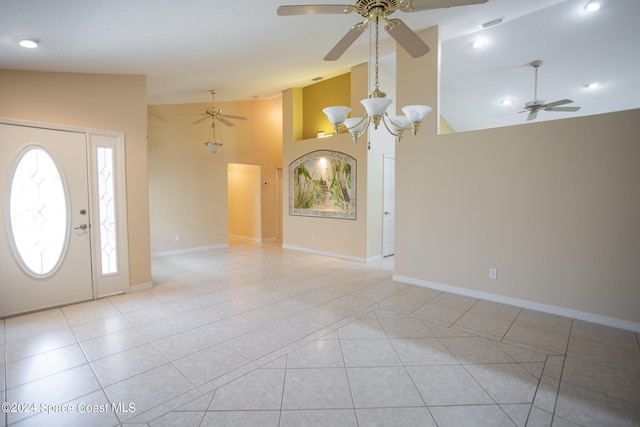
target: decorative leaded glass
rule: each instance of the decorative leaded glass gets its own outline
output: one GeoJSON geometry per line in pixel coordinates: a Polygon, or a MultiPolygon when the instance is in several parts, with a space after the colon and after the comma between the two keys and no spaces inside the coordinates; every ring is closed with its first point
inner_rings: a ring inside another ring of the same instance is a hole
{"type": "Polygon", "coordinates": [[[68,206],[66,192],[60,171],[52,158],[44,148],[34,146],[26,150],[18,161],[12,177],[9,206],[12,237],[19,259],[28,272],[36,276],[47,276],[56,270],[62,260],[68,236],[68,206]]]}
{"type": "Polygon", "coordinates": [[[116,226],[115,199],[113,147],[97,147],[98,181],[99,214],[100,232],[101,264],[102,274],[110,274],[118,272],[117,256],[117,241],[116,226]]]}

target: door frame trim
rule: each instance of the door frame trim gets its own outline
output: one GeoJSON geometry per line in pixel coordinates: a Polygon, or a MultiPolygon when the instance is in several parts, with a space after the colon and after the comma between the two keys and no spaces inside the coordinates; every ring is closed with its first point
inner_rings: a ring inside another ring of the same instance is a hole
{"type": "Polygon", "coordinates": [[[128,234],[126,180],[125,134],[121,131],[113,131],[17,119],[9,118],[0,116],[0,123],[2,124],[85,134],[87,153],[87,165],[89,201],[91,209],[91,223],[98,224],[99,218],[97,195],[97,168],[95,151],[98,146],[106,146],[96,141],[100,137],[108,137],[113,139],[113,143],[108,145],[115,149],[114,156],[115,168],[114,181],[117,207],[116,211],[118,250],[118,260],[119,270],[118,274],[105,276],[100,273],[100,248],[99,227],[91,227],[89,231],[90,237],[92,280],[93,299],[131,291],[129,271],[128,234]]]}

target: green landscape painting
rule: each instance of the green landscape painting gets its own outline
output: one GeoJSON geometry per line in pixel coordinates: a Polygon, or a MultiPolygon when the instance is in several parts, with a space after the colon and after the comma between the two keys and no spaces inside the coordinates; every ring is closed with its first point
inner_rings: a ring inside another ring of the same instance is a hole
{"type": "Polygon", "coordinates": [[[297,159],[289,165],[290,191],[290,214],[333,218],[356,219],[356,160],[347,154],[331,151],[315,151],[297,159]]]}

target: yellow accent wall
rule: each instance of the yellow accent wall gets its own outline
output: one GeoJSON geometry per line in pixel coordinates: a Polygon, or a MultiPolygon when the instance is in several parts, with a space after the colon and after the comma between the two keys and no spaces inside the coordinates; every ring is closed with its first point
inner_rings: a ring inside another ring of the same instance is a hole
{"type": "Polygon", "coordinates": [[[455,131],[447,120],[441,114],[440,119],[440,129],[439,133],[442,134],[451,133],[455,132],[455,131]]]}
{"type": "MultiPolygon", "coordinates": [[[[303,105],[307,98],[303,93],[305,89],[293,88],[283,92],[283,193],[287,208],[289,197],[289,164],[305,154],[318,150],[329,150],[343,152],[357,159],[357,216],[355,220],[323,218],[289,215],[286,208],[284,214],[284,247],[366,261],[381,257],[382,195],[382,156],[393,152],[393,145],[389,143],[387,133],[381,130],[381,138],[375,138],[372,142],[373,150],[367,150],[368,133],[355,144],[350,134],[346,133],[325,138],[316,138],[314,130],[312,138],[299,140],[303,110],[303,105]]],[[[368,95],[368,64],[362,64],[352,68],[349,74],[351,91],[350,100],[343,105],[352,106],[355,117],[365,114],[360,100],[368,95]]],[[[323,108],[332,103],[326,101],[317,103],[319,111],[323,108]]]]}
{"type": "Polygon", "coordinates": [[[302,89],[303,103],[302,117],[303,119],[303,139],[315,138],[318,131],[323,131],[327,135],[333,133],[333,128],[330,122],[322,110],[329,106],[351,106],[351,77],[350,72],[342,75],[307,86],[302,89]]]}
{"type": "MultiPolygon", "coordinates": [[[[349,134],[343,134],[326,138],[315,138],[315,130],[311,139],[297,140],[295,137],[300,135],[303,110],[303,89],[295,88],[283,92],[283,113],[286,118],[283,122],[283,194],[288,208],[289,195],[289,165],[296,159],[310,152],[318,150],[331,150],[343,152],[357,159],[357,171],[358,175],[356,192],[357,216],[356,220],[334,219],[289,215],[287,207],[284,212],[283,225],[284,232],[283,239],[283,246],[317,252],[329,252],[355,258],[366,258],[366,206],[367,194],[366,179],[359,179],[367,174],[366,151],[366,139],[357,144],[353,143],[349,134]]],[[[366,96],[367,66],[360,66],[353,69],[349,76],[359,83],[351,85],[350,98],[346,106],[355,105],[353,101],[366,96]]],[[[326,103],[318,102],[318,105],[326,106],[326,103]]]]}

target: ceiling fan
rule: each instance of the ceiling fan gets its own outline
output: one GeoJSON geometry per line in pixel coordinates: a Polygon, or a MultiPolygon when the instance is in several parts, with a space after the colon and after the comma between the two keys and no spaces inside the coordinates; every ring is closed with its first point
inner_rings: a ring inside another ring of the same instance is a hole
{"type": "Polygon", "coordinates": [[[197,124],[209,118],[213,118],[213,122],[218,121],[232,128],[235,125],[227,119],[243,120],[247,121],[247,118],[242,116],[222,114],[221,109],[213,105],[216,91],[214,88],[209,90],[212,96],[212,106],[206,109],[204,113],[201,113],[204,117],[193,122],[193,124],[197,124]]]}
{"type": "Polygon", "coordinates": [[[534,99],[524,105],[524,110],[519,113],[529,112],[527,119],[527,121],[534,120],[540,110],[560,112],[573,112],[577,111],[581,108],[577,106],[569,107],[560,107],[563,105],[573,103],[573,101],[569,99],[564,99],[545,104],[545,101],[537,99],[538,75],[538,68],[544,63],[540,60],[536,60],[530,63],[535,70],[535,80],[534,99]]]}
{"type": "Polygon", "coordinates": [[[389,16],[397,10],[404,12],[414,12],[426,10],[485,3],[489,0],[356,0],[354,5],[339,5],[331,4],[309,5],[288,5],[280,6],[277,10],[277,14],[281,16],[313,14],[345,14],[356,13],[365,18],[365,20],[353,26],[328,54],[323,58],[328,61],[337,60],[355,41],[368,27],[369,23],[383,21],[385,24],[384,28],[412,57],[416,58],[428,53],[430,49],[418,35],[399,19],[389,19],[389,16]]]}
{"type": "Polygon", "coordinates": [[[243,120],[247,120],[247,118],[242,116],[222,114],[221,109],[214,105],[214,99],[216,91],[215,89],[208,90],[212,96],[212,106],[206,109],[204,113],[202,113],[203,117],[192,123],[197,124],[207,119],[211,118],[211,123],[210,138],[204,143],[210,153],[215,154],[222,146],[221,142],[216,141],[215,132],[216,122],[220,122],[231,128],[235,125],[227,119],[243,120]]]}

